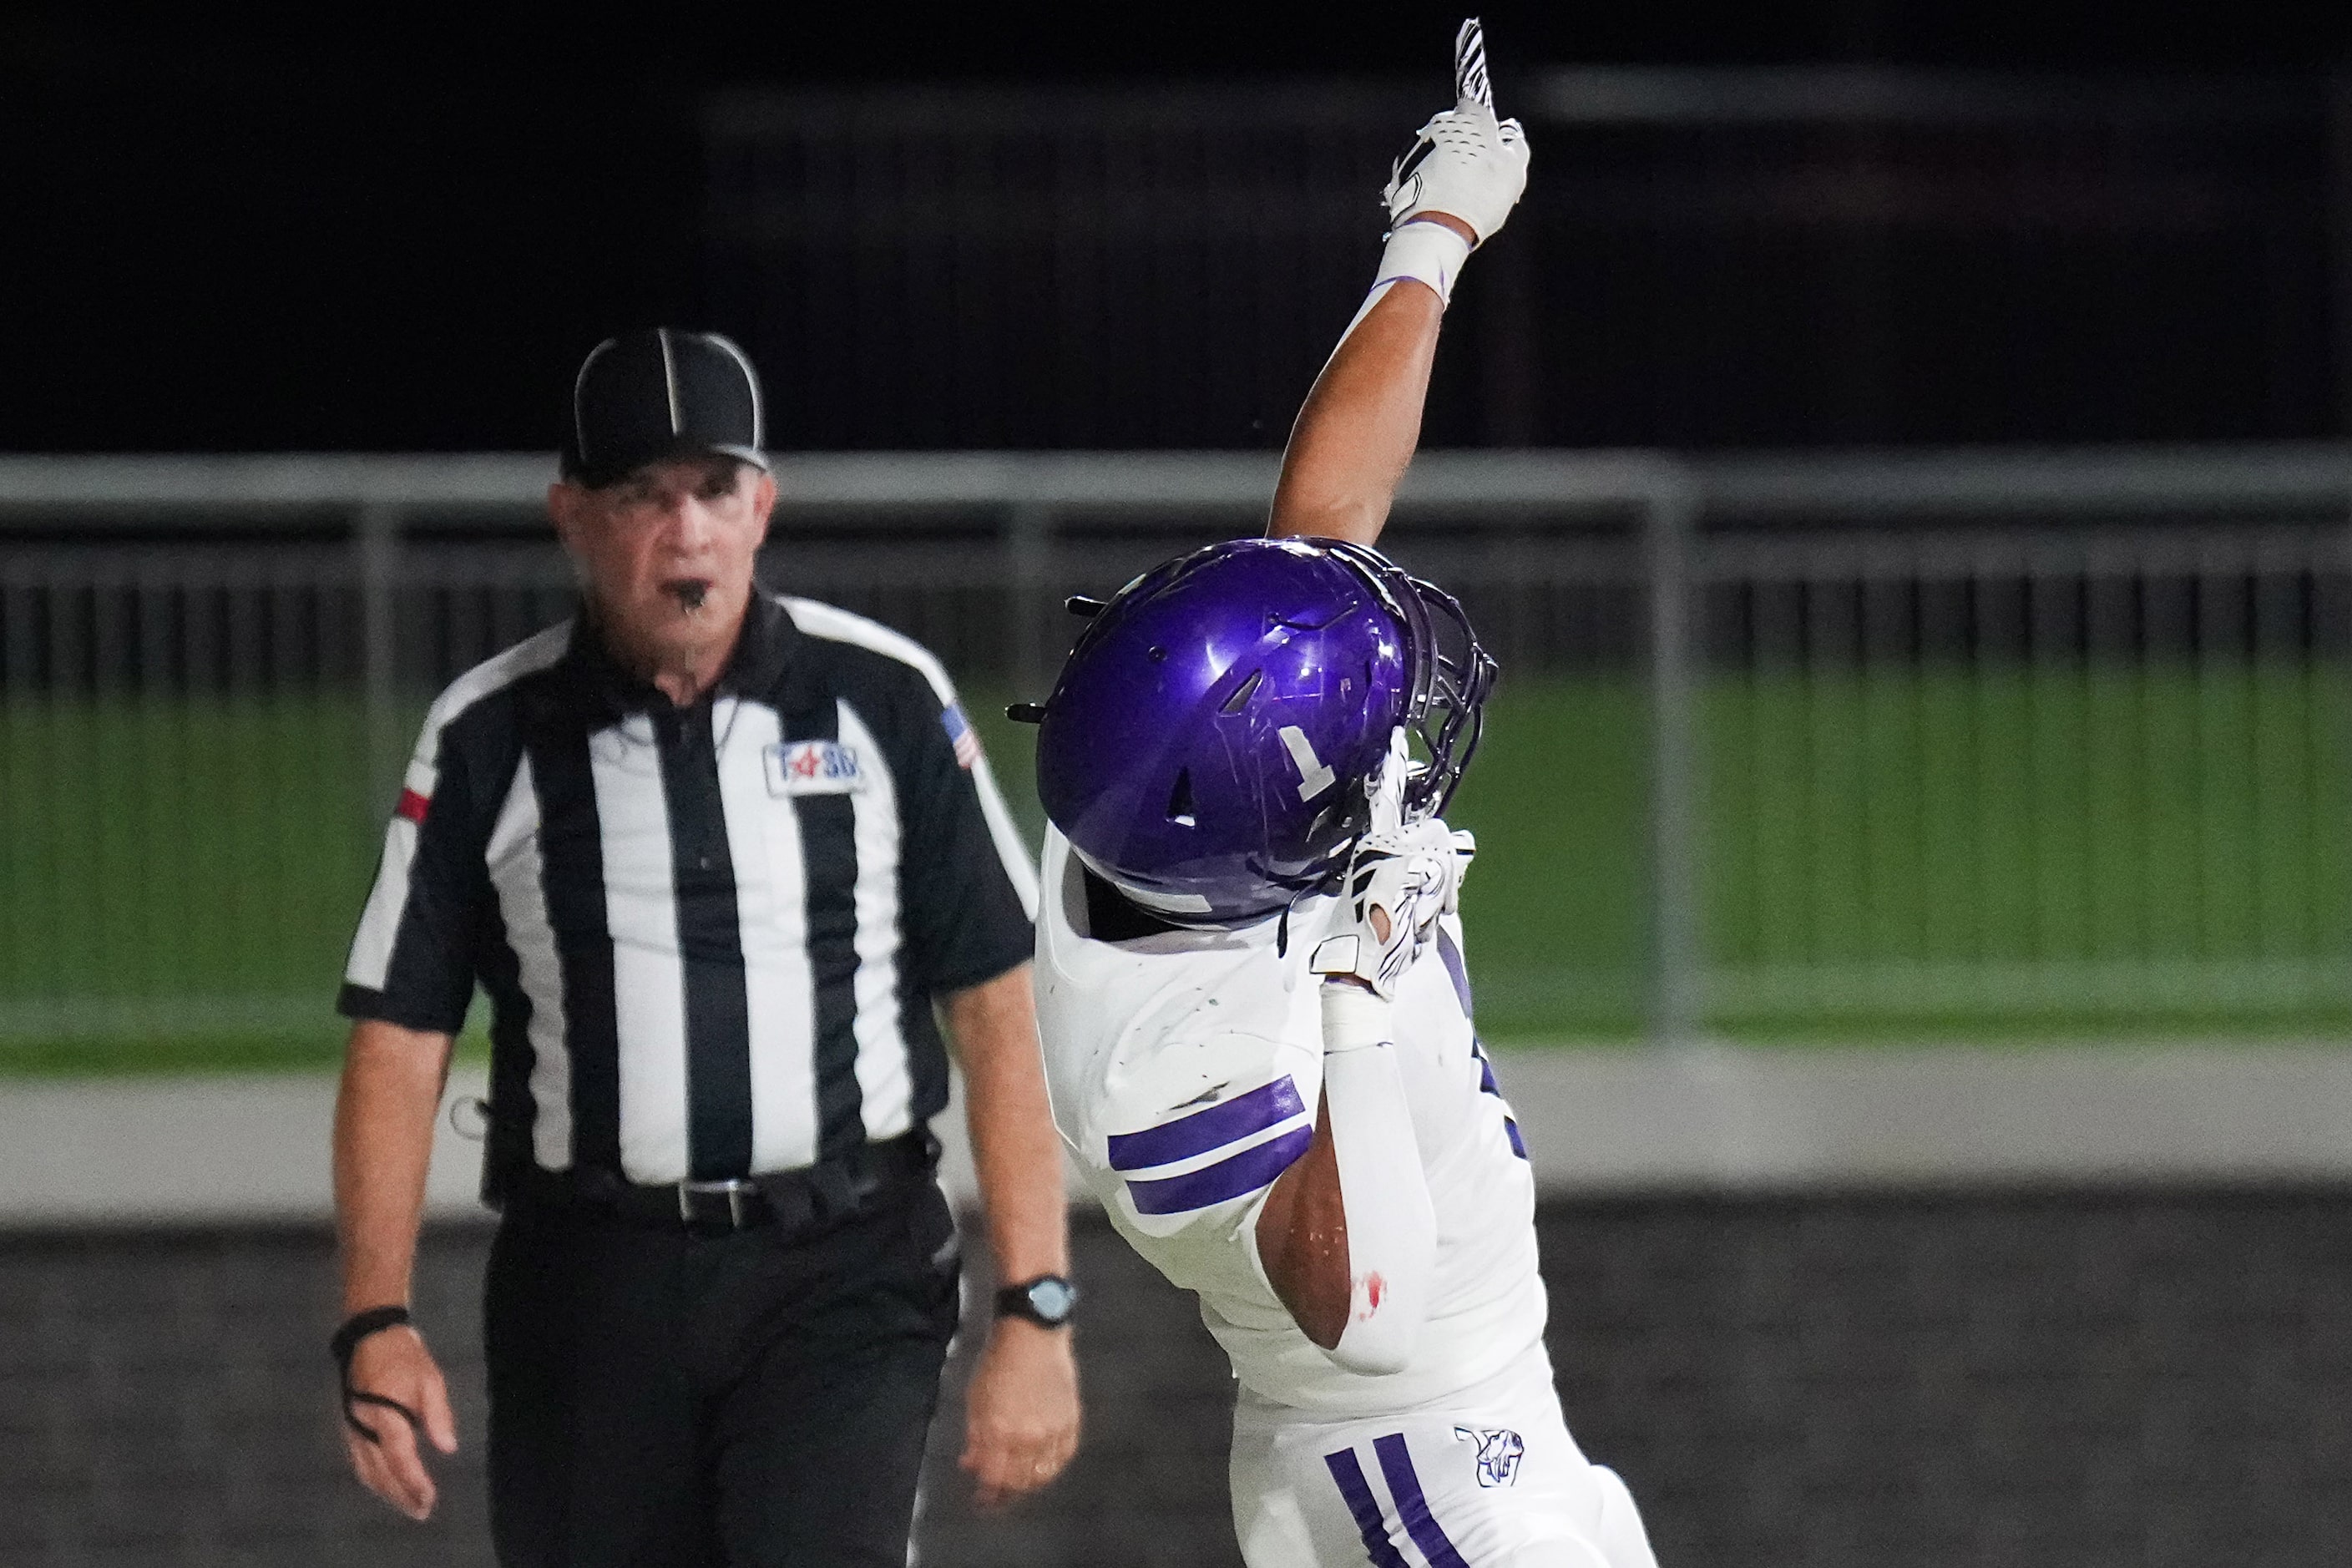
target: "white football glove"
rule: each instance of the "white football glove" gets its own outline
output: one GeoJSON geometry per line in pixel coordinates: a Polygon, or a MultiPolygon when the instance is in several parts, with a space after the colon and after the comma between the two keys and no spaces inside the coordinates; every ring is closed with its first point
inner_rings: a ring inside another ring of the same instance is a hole
{"type": "Polygon", "coordinates": [[[1356,845],[1344,879],[1331,934],[1318,943],[1309,960],[1309,970],[1331,979],[1354,977],[1382,1000],[1391,999],[1395,986],[1435,934],[1438,918],[1457,909],[1460,881],[1476,847],[1473,835],[1450,831],[1441,820],[1432,818],[1411,826],[1367,833],[1356,845]]]}
{"type": "Polygon", "coordinates": [[[1391,731],[1389,749],[1379,770],[1365,783],[1370,809],[1365,836],[1370,837],[1397,832],[1404,826],[1402,816],[1404,792],[1411,777],[1412,766],[1410,742],[1404,726],[1395,726],[1391,731]]]}
{"type": "Polygon", "coordinates": [[[1500,229],[1525,189],[1529,153],[1524,130],[1516,119],[1497,121],[1493,108],[1481,27],[1475,17],[1465,21],[1456,42],[1456,106],[1437,114],[1420,129],[1414,145],[1392,165],[1392,176],[1382,193],[1392,232],[1423,214],[1444,214],[1467,224],[1480,245],[1500,229]]]}
{"type": "MultiPolygon", "coordinates": [[[[1402,816],[1405,791],[1415,772],[1408,732],[1402,725],[1391,730],[1389,748],[1380,769],[1366,784],[1370,807],[1365,838],[1406,832],[1402,816]]],[[[1416,830],[1433,828],[1447,835],[1457,863],[1454,894],[1444,906],[1444,913],[1457,913],[1459,884],[1476,851],[1475,835],[1469,830],[1447,830],[1441,819],[1426,818],[1416,830]]]]}

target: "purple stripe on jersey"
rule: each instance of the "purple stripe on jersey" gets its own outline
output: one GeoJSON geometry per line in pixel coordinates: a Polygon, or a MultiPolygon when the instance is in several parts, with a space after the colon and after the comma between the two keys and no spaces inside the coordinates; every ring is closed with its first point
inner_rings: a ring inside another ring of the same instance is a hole
{"type": "Polygon", "coordinates": [[[1403,1525],[1433,1568],[1468,1568],[1466,1564],[1430,1511],[1402,1435],[1393,1434],[1377,1438],[1374,1445],[1381,1469],[1403,1525]]]}
{"type": "Polygon", "coordinates": [[[1306,1110],[1291,1077],[1286,1077],[1187,1116],[1135,1133],[1112,1135],[1108,1140],[1108,1162],[1113,1170],[1129,1171],[1170,1163],[1205,1153],[1266,1129],[1306,1110]]]}
{"type": "Polygon", "coordinates": [[[1465,1017],[1469,1019],[1473,1016],[1472,993],[1463,955],[1447,932],[1441,927],[1437,933],[1437,949],[1442,962],[1447,972],[1465,1017]]]}
{"type": "Polygon", "coordinates": [[[1146,1181],[1129,1180],[1129,1189],[1139,1214],[1160,1215],[1190,1212],[1248,1194],[1271,1184],[1306,1152],[1312,1139],[1311,1129],[1301,1127],[1218,1163],[1177,1177],[1146,1181]]]}
{"type": "Polygon", "coordinates": [[[1525,1162],[1528,1157],[1518,1126],[1514,1119],[1506,1116],[1505,1125],[1507,1140],[1515,1154],[1525,1162]]]}
{"type": "Polygon", "coordinates": [[[1354,1449],[1345,1448],[1325,1456],[1325,1462],[1360,1531],[1360,1537],[1374,1568],[1409,1568],[1389,1536],[1384,1517],[1369,1484],[1354,1449]]]}

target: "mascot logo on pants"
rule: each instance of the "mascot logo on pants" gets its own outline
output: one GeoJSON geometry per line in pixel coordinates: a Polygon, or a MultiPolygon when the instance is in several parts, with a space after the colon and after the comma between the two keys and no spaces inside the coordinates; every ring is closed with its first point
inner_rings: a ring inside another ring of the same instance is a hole
{"type": "Polygon", "coordinates": [[[1509,1486],[1514,1482],[1517,1468],[1524,1454],[1524,1443],[1518,1433],[1507,1429],[1471,1428],[1456,1426],[1454,1433],[1458,1440],[1475,1443],[1477,1448],[1477,1479],[1482,1488],[1509,1486]]]}

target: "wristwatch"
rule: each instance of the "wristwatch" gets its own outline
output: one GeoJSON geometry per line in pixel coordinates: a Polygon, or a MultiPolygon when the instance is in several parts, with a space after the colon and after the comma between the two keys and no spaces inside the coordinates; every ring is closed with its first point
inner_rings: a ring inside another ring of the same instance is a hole
{"type": "Polygon", "coordinates": [[[997,1317],[1018,1316],[1049,1329],[1067,1325],[1078,1299],[1078,1289],[1068,1279],[1056,1275],[1046,1275],[1000,1289],[995,1295],[995,1310],[997,1317]]]}

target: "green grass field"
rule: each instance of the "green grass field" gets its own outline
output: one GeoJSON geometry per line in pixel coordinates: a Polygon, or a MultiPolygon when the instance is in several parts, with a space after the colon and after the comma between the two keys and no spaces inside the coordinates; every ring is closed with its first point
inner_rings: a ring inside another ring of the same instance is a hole
{"type": "MultiPolygon", "coordinates": [[[[1965,1037],[1998,1040],[2156,1032],[2352,1034],[2352,690],[2342,670],[2243,667],[1725,677],[1703,693],[1705,922],[1711,1026],[1757,1038],[1965,1037]]],[[[376,856],[361,713],[348,698],[289,698],[260,702],[0,704],[0,1071],[74,1071],[324,1064],[341,1035],[328,1006],[376,856]]],[[[1631,680],[1507,681],[1491,711],[1487,742],[1450,816],[1479,831],[1483,852],[1465,897],[1483,1026],[1497,1039],[1624,1039],[1638,1033],[1645,968],[1644,702],[1631,680]]],[[[979,691],[971,700],[1010,795],[1034,827],[1024,731],[979,691]]]]}

